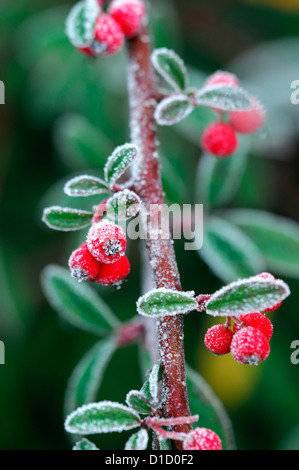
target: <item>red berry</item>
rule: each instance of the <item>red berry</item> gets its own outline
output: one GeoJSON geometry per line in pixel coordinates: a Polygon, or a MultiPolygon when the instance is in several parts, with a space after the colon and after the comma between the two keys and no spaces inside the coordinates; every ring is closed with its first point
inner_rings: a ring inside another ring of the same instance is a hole
{"type": "Polygon", "coordinates": [[[95,40],[92,45],[93,50],[96,55],[109,55],[118,52],[121,48],[124,42],[124,34],[119,24],[109,15],[105,14],[101,14],[98,18],[95,25],[95,40]]]}
{"type": "Polygon", "coordinates": [[[252,108],[238,111],[231,111],[229,114],[229,121],[235,131],[244,134],[249,134],[254,132],[261,128],[265,121],[266,114],[265,110],[261,104],[257,99],[253,98],[252,101],[252,108]]]}
{"type": "Polygon", "coordinates": [[[88,249],[86,241],[70,255],[68,264],[71,271],[71,275],[81,281],[93,280],[99,273],[101,264],[92,256],[88,249]]]}
{"type": "Polygon", "coordinates": [[[221,324],[217,324],[208,329],[205,336],[204,341],[206,346],[209,350],[215,354],[222,355],[230,353],[230,348],[233,336],[233,332],[226,326],[221,324]]]}
{"type": "Polygon", "coordinates": [[[222,71],[216,71],[215,73],[208,77],[205,83],[205,86],[223,85],[234,86],[239,86],[240,83],[237,77],[233,74],[228,72],[222,71]]]}
{"type": "Polygon", "coordinates": [[[92,225],[87,235],[87,245],[90,252],[94,258],[102,263],[114,263],[124,255],[127,243],[126,240],[126,235],[121,227],[109,221],[104,220],[92,225]]]}
{"type": "Polygon", "coordinates": [[[222,450],[222,444],[221,440],[217,434],[211,430],[206,428],[201,427],[200,429],[199,427],[188,433],[183,442],[183,450],[222,450]]]}
{"type": "Polygon", "coordinates": [[[205,130],[202,136],[202,146],[205,151],[213,154],[219,157],[226,157],[234,153],[238,146],[238,140],[235,131],[229,124],[217,122],[209,125],[205,130]]]}
{"type": "Polygon", "coordinates": [[[141,27],[143,18],[145,14],[145,7],[144,3],[140,0],[115,0],[111,2],[109,9],[109,13],[118,23],[121,27],[126,37],[132,37],[136,35],[139,31],[141,27]]]}
{"type": "Polygon", "coordinates": [[[102,285],[112,285],[118,283],[128,276],[130,269],[130,264],[128,259],[126,256],[122,256],[119,260],[114,263],[106,264],[102,264],[98,276],[94,280],[102,285]]]}
{"type": "Polygon", "coordinates": [[[263,314],[256,312],[258,313],[251,313],[244,315],[240,315],[238,319],[242,322],[240,325],[234,322],[233,330],[235,334],[238,331],[244,326],[250,326],[256,328],[262,332],[265,336],[268,341],[271,339],[273,331],[273,326],[270,320],[263,314]]]}
{"type": "Polygon", "coordinates": [[[231,353],[234,359],[238,362],[244,364],[256,365],[260,362],[264,360],[269,356],[270,350],[270,346],[268,341],[264,334],[258,329],[250,326],[240,329],[234,336],[231,345],[231,353]]]}

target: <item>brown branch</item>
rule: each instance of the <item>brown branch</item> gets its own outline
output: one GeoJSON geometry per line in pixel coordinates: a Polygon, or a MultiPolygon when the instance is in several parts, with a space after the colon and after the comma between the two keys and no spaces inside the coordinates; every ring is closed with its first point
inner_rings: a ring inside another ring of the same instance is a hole
{"type": "MultiPolygon", "coordinates": [[[[158,157],[157,131],[154,116],[156,100],[154,77],[151,62],[151,46],[147,26],[144,26],[139,35],[128,41],[129,69],[128,74],[131,126],[131,139],[139,147],[139,159],[134,170],[136,179],[134,185],[134,190],[142,199],[149,215],[154,205],[161,205],[165,203],[160,171],[160,163],[158,157]]],[[[186,384],[182,314],[177,316],[165,317],[157,322],[157,332],[161,363],[163,368],[165,401],[163,405],[163,415],[168,418],[190,415],[187,389],[186,384]]],[[[170,236],[156,239],[159,232],[159,212],[151,212],[151,224],[147,219],[146,226],[148,236],[146,240],[146,246],[153,273],[154,287],[159,288],[163,287],[171,289],[182,290],[172,242],[170,236]]],[[[183,424],[174,426],[174,431],[187,433],[192,429],[190,424],[183,424]]],[[[174,440],[174,447],[178,450],[182,449],[182,443],[174,440]]]]}

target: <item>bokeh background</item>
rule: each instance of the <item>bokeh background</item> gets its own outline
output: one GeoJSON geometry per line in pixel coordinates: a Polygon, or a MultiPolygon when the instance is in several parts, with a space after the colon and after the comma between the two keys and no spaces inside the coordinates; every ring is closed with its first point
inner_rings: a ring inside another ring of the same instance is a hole
{"type": "MultiPolygon", "coordinates": [[[[96,170],[114,147],[128,140],[128,123],[125,75],[125,52],[94,62],[75,52],[64,35],[64,18],[74,2],[58,0],[15,0],[11,2],[0,0],[0,78],[6,85],[6,104],[0,106],[0,176],[1,224],[0,247],[0,339],[5,342],[6,364],[0,366],[0,449],[69,449],[70,443],[63,429],[63,398],[68,378],[81,356],[96,341],[93,336],[70,327],[60,320],[43,293],[40,281],[41,270],[51,262],[66,267],[69,254],[84,236],[83,232],[72,234],[51,231],[40,221],[43,208],[53,204],[71,204],[62,191],[65,180],[79,171],[96,170]],[[84,148],[85,161],[76,145],[72,146],[77,127],[81,132],[85,124],[90,148],[84,148]],[[97,162],[94,157],[94,148],[99,153],[97,162]]],[[[231,1],[213,0],[151,1],[151,23],[154,46],[165,46],[177,51],[185,61],[195,84],[201,84],[207,75],[217,69],[227,69],[238,74],[245,84],[264,101],[268,112],[268,127],[250,141],[246,170],[234,195],[224,207],[259,209],[299,222],[299,107],[290,103],[290,82],[299,78],[299,4],[297,0],[231,1]]],[[[239,366],[229,357],[215,357],[204,349],[203,336],[212,319],[190,313],[185,322],[187,360],[210,384],[232,418],[238,449],[299,449],[299,367],[290,362],[291,342],[299,337],[299,254],[294,243],[292,257],[292,272],[287,274],[278,269],[272,273],[288,281],[292,294],[271,318],[275,327],[270,358],[258,367],[239,366]]],[[[166,162],[163,176],[169,202],[195,203],[196,187],[195,173],[202,156],[199,141],[204,124],[209,118],[204,114],[173,128],[161,130],[161,148],[166,162]]],[[[119,350],[111,361],[98,398],[124,401],[128,388],[141,388],[136,346],[119,350]]],[[[223,285],[224,279],[196,253],[183,251],[183,243],[177,242],[176,249],[183,287],[201,292],[211,292],[223,285]]],[[[132,270],[129,281],[124,284],[121,293],[107,289],[98,291],[122,321],[135,316],[135,302],[141,291],[139,247],[130,245],[132,270]]],[[[102,436],[101,448],[112,449],[123,445],[122,436],[102,436]]],[[[81,207],[91,202],[71,201],[81,207]]]]}

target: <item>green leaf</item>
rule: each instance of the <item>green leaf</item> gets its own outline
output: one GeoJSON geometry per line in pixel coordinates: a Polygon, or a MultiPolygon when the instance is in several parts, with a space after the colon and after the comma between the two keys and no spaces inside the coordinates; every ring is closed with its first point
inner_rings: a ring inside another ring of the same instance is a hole
{"type": "Polygon", "coordinates": [[[82,47],[86,46],[90,44],[94,37],[94,32],[95,22],[100,12],[100,7],[96,0],[88,0],[86,1],[81,1],[74,5],[71,10],[67,18],[66,23],[66,33],[69,38],[70,42],[76,47],[82,47]]]}
{"type": "Polygon", "coordinates": [[[170,126],[180,122],[184,119],[193,111],[194,107],[187,96],[184,94],[175,94],[163,99],[157,106],[155,112],[155,118],[157,123],[162,126],[170,126]]]}
{"type": "Polygon", "coordinates": [[[236,110],[249,109],[251,106],[251,99],[249,94],[243,89],[235,86],[219,85],[209,86],[203,88],[197,92],[196,101],[198,106],[205,106],[224,111],[232,111],[236,110]]]}
{"type": "Polygon", "coordinates": [[[64,407],[65,415],[67,415],[80,406],[87,404],[96,400],[100,385],[107,366],[111,358],[117,347],[115,339],[113,337],[98,342],[87,352],[79,362],[73,371],[68,382],[67,389],[65,394],[64,407]]]}
{"type": "Polygon", "coordinates": [[[231,222],[237,225],[256,245],[266,261],[269,270],[284,275],[299,279],[299,224],[296,222],[285,217],[272,214],[264,211],[241,209],[239,210],[230,210],[225,213],[225,217],[231,222]]]}
{"type": "Polygon", "coordinates": [[[138,151],[136,145],[127,143],[121,146],[117,147],[107,161],[104,170],[105,178],[108,184],[111,186],[120,178],[131,164],[137,155],[138,151]]]}
{"type": "Polygon", "coordinates": [[[210,154],[203,154],[200,159],[197,167],[197,171],[195,195],[196,201],[204,204],[206,208],[212,208],[221,207],[231,201],[237,192],[242,181],[243,176],[247,166],[248,156],[248,138],[239,138],[239,146],[236,152],[229,158],[211,158],[210,154]]]}
{"type": "Polygon", "coordinates": [[[107,204],[107,217],[115,220],[124,220],[129,219],[135,217],[138,213],[140,209],[141,205],[141,200],[139,196],[133,191],[127,189],[123,189],[125,190],[115,193],[115,195],[108,199],[107,204]]]}
{"type": "Polygon", "coordinates": [[[70,180],[65,184],[64,189],[65,194],[72,197],[85,197],[92,196],[97,194],[106,193],[110,193],[106,183],[100,179],[93,176],[85,175],[81,175],[70,180]]]}
{"type": "Polygon", "coordinates": [[[151,396],[153,402],[156,403],[158,402],[158,394],[159,388],[158,386],[159,382],[162,378],[162,368],[161,364],[154,364],[151,371],[148,379],[149,385],[149,389],[151,396]]]}
{"type": "Polygon", "coordinates": [[[173,449],[172,444],[170,439],[161,438],[157,438],[159,439],[159,446],[161,451],[172,451],[173,449]]]}
{"type": "Polygon", "coordinates": [[[53,137],[54,144],[59,154],[68,165],[73,168],[75,163],[78,168],[87,167],[98,168],[103,167],[106,161],[106,155],[109,155],[113,148],[113,145],[101,131],[84,117],[79,114],[73,113],[67,113],[58,118],[54,126],[53,137]]]}
{"type": "Polygon", "coordinates": [[[85,438],[83,438],[83,439],[79,441],[74,445],[72,450],[90,451],[95,450],[99,450],[96,445],[87,439],[85,438]]]}
{"type": "Polygon", "coordinates": [[[216,217],[209,217],[205,220],[204,227],[204,241],[203,245],[198,251],[199,255],[219,278],[226,282],[230,282],[240,278],[252,276],[265,270],[265,264],[262,256],[253,242],[239,229],[234,225],[226,221],[216,217]]]}
{"type": "Polygon", "coordinates": [[[87,211],[71,208],[56,206],[52,206],[47,208],[43,211],[42,221],[50,228],[60,231],[74,231],[79,230],[88,226],[91,222],[93,217],[93,213],[87,211]]]}
{"type": "Polygon", "coordinates": [[[137,433],[133,434],[126,443],[125,446],[125,450],[144,450],[147,448],[148,442],[148,434],[146,430],[144,429],[140,429],[137,433]]]}
{"type": "Polygon", "coordinates": [[[119,322],[110,309],[89,285],[85,283],[79,283],[72,277],[67,269],[53,265],[49,265],[44,270],[41,278],[43,290],[50,304],[60,315],[65,320],[74,326],[95,334],[100,335],[106,334],[119,325],[119,322]]]}
{"type": "Polygon", "coordinates": [[[140,426],[140,418],[133,410],[119,403],[108,401],[104,401],[97,403],[93,403],[80,407],[68,416],[65,421],[65,428],[67,432],[86,435],[100,433],[119,432],[132,429],[140,426]]]}
{"type": "Polygon", "coordinates": [[[235,440],[232,425],[229,417],[221,402],[207,383],[200,374],[199,374],[188,365],[186,365],[186,376],[189,398],[191,413],[193,415],[197,414],[200,418],[200,426],[211,429],[218,434],[222,441],[223,449],[228,450],[235,450],[235,440]]]}
{"type": "Polygon", "coordinates": [[[187,313],[197,308],[197,304],[193,297],[195,292],[183,292],[162,288],[158,289],[155,289],[147,293],[138,299],[137,304],[137,310],[140,315],[152,317],[157,317],[187,313]]]}
{"type": "Polygon", "coordinates": [[[147,401],[153,405],[153,406],[157,406],[159,401],[159,381],[161,380],[162,376],[162,366],[159,364],[154,364],[151,370],[148,378],[143,385],[140,391],[145,397],[147,401]]]}
{"type": "Polygon", "coordinates": [[[186,68],[184,63],[182,59],[173,51],[166,48],[161,48],[153,51],[152,56],[152,63],[155,70],[158,75],[175,91],[185,90],[188,84],[188,78],[186,68]]]}
{"type": "Polygon", "coordinates": [[[139,391],[135,390],[131,390],[127,395],[126,398],[126,402],[129,407],[133,409],[138,413],[143,414],[150,414],[152,408],[149,404],[145,395],[139,391]]]}
{"type": "Polygon", "coordinates": [[[281,280],[264,279],[255,276],[248,278],[233,282],[224,287],[213,294],[206,304],[206,313],[215,316],[238,316],[242,314],[264,311],[269,308],[273,307],[278,303],[286,298],[290,293],[289,288],[286,283],[281,280]]]}

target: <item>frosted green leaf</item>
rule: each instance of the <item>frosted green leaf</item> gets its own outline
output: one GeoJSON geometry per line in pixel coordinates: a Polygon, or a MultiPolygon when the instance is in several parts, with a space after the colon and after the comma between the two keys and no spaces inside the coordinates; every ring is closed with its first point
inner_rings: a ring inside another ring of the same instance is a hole
{"type": "Polygon", "coordinates": [[[96,20],[100,12],[100,8],[96,0],[88,0],[86,1],[81,1],[74,5],[71,10],[66,20],[65,29],[66,27],[66,33],[71,43],[76,47],[82,47],[86,46],[90,44],[94,37],[94,29],[96,20]]]}
{"type": "Polygon", "coordinates": [[[158,397],[158,390],[159,392],[158,384],[162,377],[162,366],[159,364],[154,364],[148,379],[150,392],[153,402],[157,403],[158,397]]]}
{"type": "Polygon", "coordinates": [[[249,109],[251,106],[251,99],[249,94],[245,90],[237,86],[217,85],[205,87],[198,91],[196,97],[196,101],[198,106],[205,106],[225,111],[232,111],[236,110],[249,109]]]}
{"type": "Polygon", "coordinates": [[[189,312],[196,309],[197,303],[194,298],[194,292],[183,292],[162,288],[154,289],[141,297],[137,300],[137,310],[140,315],[152,317],[157,317],[181,314],[189,312]]]}
{"type": "Polygon", "coordinates": [[[226,282],[230,282],[239,278],[243,278],[254,275],[265,270],[265,262],[260,252],[250,238],[234,225],[226,221],[216,217],[208,217],[205,222],[204,227],[204,241],[203,245],[198,251],[199,255],[219,278],[226,282]]]}
{"type": "Polygon", "coordinates": [[[155,364],[152,368],[148,378],[143,385],[140,391],[145,397],[149,403],[150,403],[154,406],[158,405],[159,398],[158,394],[159,390],[159,383],[162,377],[162,366],[159,364],[155,364]]]}
{"type": "Polygon", "coordinates": [[[76,366],[73,371],[68,382],[67,388],[64,401],[64,409],[66,416],[78,407],[95,401],[107,366],[111,358],[117,347],[115,339],[113,337],[98,342],[86,353],[76,366]]]}
{"type": "Polygon", "coordinates": [[[152,408],[151,407],[147,400],[147,399],[144,394],[139,391],[135,390],[131,390],[127,395],[126,398],[126,402],[129,407],[133,409],[137,412],[141,414],[150,414],[152,408]]]}
{"type": "Polygon", "coordinates": [[[125,446],[125,450],[144,450],[147,448],[148,442],[148,434],[146,430],[144,429],[140,429],[137,433],[133,434],[126,443],[125,446]]]}
{"type": "Polygon", "coordinates": [[[87,439],[85,438],[83,438],[83,439],[79,441],[73,446],[72,450],[90,451],[99,450],[96,445],[87,439]]]}
{"type": "Polygon", "coordinates": [[[140,418],[133,410],[119,403],[108,401],[102,401],[102,402],[85,405],[72,412],[65,420],[65,428],[67,432],[86,435],[101,433],[120,432],[132,429],[140,426],[140,418]]]}
{"type": "Polygon", "coordinates": [[[53,309],[57,311],[63,319],[74,326],[98,335],[105,335],[119,325],[118,320],[107,305],[87,283],[80,283],[71,277],[69,270],[56,265],[49,265],[43,271],[41,279],[43,291],[53,309]]]}
{"type": "Polygon", "coordinates": [[[253,241],[263,255],[269,270],[298,279],[299,277],[299,224],[295,221],[289,219],[285,217],[263,211],[244,209],[226,211],[225,216],[228,220],[236,225],[253,241]]]}
{"type": "Polygon", "coordinates": [[[182,59],[173,51],[166,48],[161,48],[153,51],[152,56],[152,63],[154,68],[156,72],[174,91],[178,91],[183,90],[187,87],[188,82],[188,78],[186,68],[184,63],[182,59]]]}
{"type": "Polygon", "coordinates": [[[129,166],[130,166],[137,155],[138,151],[136,145],[127,143],[121,146],[117,147],[107,161],[104,169],[105,179],[107,183],[111,186],[123,175],[129,166]]]}
{"type": "Polygon", "coordinates": [[[157,123],[162,126],[170,126],[176,124],[184,119],[193,111],[194,107],[187,96],[184,94],[176,94],[165,98],[159,102],[156,108],[154,115],[157,123]]]}
{"type": "Polygon", "coordinates": [[[136,216],[140,210],[141,204],[141,200],[139,196],[133,191],[127,189],[123,189],[125,190],[115,193],[107,202],[107,217],[113,219],[124,220],[129,219],[136,216]]]}
{"type": "Polygon", "coordinates": [[[100,179],[93,176],[85,175],[81,175],[70,180],[65,184],[64,189],[65,194],[72,197],[86,197],[109,192],[109,190],[106,183],[100,179]]]}
{"type": "Polygon", "coordinates": [[[56,206],[52,206],[47,208],[43,210],[42,221],[50,228],[60,231],[74,231],[79,230],[86,227],[91,223],[93,216],[92,212],[72,208],[56,206]]]}
{"type": "Polygon", "coordinates": [[[244,314],[263,311],[273,307],[287,297],[290,293],[288,285],[283,280],[274,280],[260,278],[254,276],[249,278],[236,281],[229,284],[213,294],[206,304],[206,313],[215,316],[238,316],[244,314]]]}

